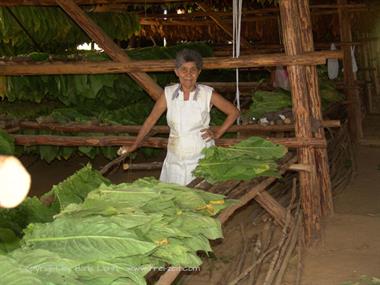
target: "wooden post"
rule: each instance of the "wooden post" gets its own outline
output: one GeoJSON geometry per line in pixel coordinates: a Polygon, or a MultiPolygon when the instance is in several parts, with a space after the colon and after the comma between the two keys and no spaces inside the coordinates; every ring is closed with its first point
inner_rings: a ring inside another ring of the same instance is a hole
{"type": "MultiPolygon", "coordinates": [[[[106,53],[115,61],[120,62],[126,62],[126,63],[131,61],[127,55],[118,45],[114,43],[112,39],[98,26],[96,24],[93,20],[89,18],[85,12],[72,0],[56,0],[57,4],[86,32],[99,46],[103,48],[106,53]]],[[[134,72],[129,74],[155,101],[160,97],[164,90],[149,76],[145,73],[141,72],[134,72]]]]}
{"type": "MultiPolygon", "coordinates": [[[[311,173],[304,171],[299,173],[301,202],[304,214],[304,224],[305,244],[310,245],[315,241],[319,240],[321,235],[320,222],[321,213],[319,189],[315,171],[311,173]]],[[[297,138],[312,138],[312,132],[310,112],[310,105],[307,93],[306,78],[306,68],[295,65],[290,65],[288,69],[290,83],[292,95],[293,106],[293,110],[295,121],[295,133],[297,138]]],[[[296,1],[292,0],[281,0],[279,4],[283,33],[283,41],[286,54],[292,55],[301,54],[302,52],[300,33],[299,13],[296,1]]],[[[315,152],[313,147],[306,147],[298,149],[298,162],[302,164],[315,165],[315,152]]]]}
{"type": "Polygon", "coordinates": [[[362,57],[362,62],[364,69],[363,74],[364,72],[363,77],[365,81],[367,100],[367,112],[372,114],[373,110],[373,103],[372,99],[373,95],[373,88],[375,84],[373,79],[372,81],[371,78],[371,66],[369,60],[369,50],[368,46],[367,33],[362,33],[361,36],[362,45],[361,50],[362,57]]]}
{"type": "MultiPolygon", "coordinates": [[[[351,46],[347,45],[343,45],[342,48],[344,52],[343,66],[344,70],[345,91],[347,98],[348,102],[348,118],[350,133],[353,141],[357,142],[363,137],[360,102],[358,91],[352,83],[356,80],[356,76],[353,72],[352,67],[351,46]]],[[[346,9],[339,7],[339,16],[340,32],[341,42],[351,42],[352,40],[351,28],[350,17],[349,19],[350,14],[346,9]]],[[[338,0],[338,5],[342,5],[347,4],[347,0],[338,0]]]]}
{"type": "MultiPolygon", "coordinates": [[[[321,209],[323,215],[329,215],[333,213],[333,201],[332,196],[328,157],[326,149],[315,149],[315,157],[317,176],[319,180],[319,185],[321,188],[321,209]]],[[[306,79],[310,101],[310,107],[312,120],[322,121],[323,119],[321,104],[321,98],[319,92],[319,84],[317,70],[316,66],[306,66],[306,79]]],[[[300,24],[301,32],[300,34],[301,38],[301,43],[303,47],[303,52],[310,52],[314,51],[314,47],[310,13],[309,0],[299,0],[299,10],[301,25],[300,24]]],[[[324,128],[319,128],[315,133],[315,138],[325,139],[324,128]]]]}
{"type": "Polygon", "coordinates": [[[373,79],[374,85],[375,95],[380,94],[380,84],[379,79],[377,74],[376,57],[375,50],[374,52],[373,45],[373,41],[372,36],[374,35],[369,34],[367,38],[368,45],[369,59],[369,66],[371,69],[372,81],[373,79]]]}

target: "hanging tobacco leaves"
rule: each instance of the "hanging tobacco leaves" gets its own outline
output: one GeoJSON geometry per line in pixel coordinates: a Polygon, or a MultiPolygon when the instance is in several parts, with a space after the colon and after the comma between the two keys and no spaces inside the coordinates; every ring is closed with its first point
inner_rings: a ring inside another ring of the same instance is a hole
{"type": "Polygon", "coordinates": [[[212,183],[221,182],[229,180],[249,180],[261,176],[279,176],[277,168],[276,160],[284,156],[288,152],[285,146],[273,144],[274,143],[259,137],[250,137],[250,138],[230,147],[219,147],[215,146],[203,149],[204,158],[202,158],[193,173],[197,177],[201,177],[212,183]]]}

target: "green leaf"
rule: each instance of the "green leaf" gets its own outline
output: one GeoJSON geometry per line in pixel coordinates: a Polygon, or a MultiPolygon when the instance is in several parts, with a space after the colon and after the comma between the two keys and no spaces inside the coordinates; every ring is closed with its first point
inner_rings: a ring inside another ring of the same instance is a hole
{"type": "Polygon", "coordinates": [[[43,285],[47,284],[36,274],[19,265],[15,260],[7,256],[0,255],[0,279],[2,284],[13,285],[43,285]]]}
{"type": "Polygon", "coordinates": [[[158,247],[156,251],[152,255],[174,266],[191,267],[195,267],[200,266],[202,262],[200,258],[188,248],[184,246],[180,243],[176,243],[174,239],[169,239],[169,243],[165,245],[158,247]]]}
{"type": "Polygon", "coordinates": [[[91,166],[87,165],[57,185],[53,186],[52,190],[42,196],[43,197],[53,196],[56,198],[53,207],[59,209],[63,209],[68,205],[72,203],[79,203],[83,202],[88,193],[93,190],[97,188],[102,184],[110,184],[110,181],[102,176],[98,171],[93,170],[91,166]]]}
{"type": "Polygon", "coordinates": [[[15,153],[15,149],[14,140],[8,133],[3,130],[0,129],[0,154],[7,155],[12,155],[15,153]]]}
{"type": "Polygon", "coordinates": [[[19,265],[36,274],[43,280],[49,282],[49,284],[67,284],[78,285],[83,284],[77,280],[78,276],[74,270],[74,268],[80,264],[80,262],[73,260],[63,258],[56,254],[52,252],[45,250],[37,249],[35,250],[19,249],[10,254],[11,257],[18,262],[19,265]]]}
{"type": "Polygon", "coordinates": [[[57,156],[59,152],[59,147],[57,146],[41,145],[40,147],[39,145],[40,156],[41,160],[45,160],[48,163],[52,162],[57,156]]]}
{"type": "Polygon", "coordinates": [[[25,235],[23,241],[28,248],[41,249],[45,249],[56,253],[65,258],[74,259],[84,261],[93,261],[101,259],[108,259],[117,257],[139,255],[147,254],[157,247],[154,243],[140,240],[133,231],[130,231],[121,224],[111,221],[107,218],[98,216],[92,216],[94,217],[82,218],[80,224],[76,218],[62,218],[48,224],[31,224],[25,231],[25,235]]]}
{"type": "Polygon", "coordinates": [[[19,247],[19,239],[16,235],[11,229],[5,228],[0,228],[0,254],[3,253],[3,254],[11,251],[19,247]]]}

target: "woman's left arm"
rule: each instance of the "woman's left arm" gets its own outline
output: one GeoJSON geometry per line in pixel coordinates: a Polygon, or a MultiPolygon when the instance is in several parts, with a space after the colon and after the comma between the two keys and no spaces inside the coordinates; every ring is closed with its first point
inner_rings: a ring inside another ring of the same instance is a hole
{"type": "Polygon", "coordinates": [[[201,130],[204,131],[202,137],[207,140],[212,139],[217,139],[221,137],[228,129],[234,122],[239,116],[240,112],[239,111],[232,103],[216,92],[214,91],[211,98],[211,103],[228,116],[226,118],[225,120],[221,126],[213,133],[208,129],[201,130]]]}

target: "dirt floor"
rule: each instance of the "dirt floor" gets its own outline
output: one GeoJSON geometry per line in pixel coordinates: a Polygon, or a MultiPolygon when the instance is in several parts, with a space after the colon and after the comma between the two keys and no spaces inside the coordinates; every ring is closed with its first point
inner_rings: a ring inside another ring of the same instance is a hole
{"type": "Polygon", "coordinates": [[[323,241],[321,245],[312,250],[307,251],[304,263],[303,280],[302,285],[334,285],[346,282],[353,284],[365,276],[380,278],[380,148],[360,147],[358,151],[358,166],[357,173],[348,187],[335,198],[335,215],[324,222],[323,233],[323,241]]]}
{"type": "MultiPolygon", "coordinates": [[[[323,242],[314,248],[306,251],[304,255],[303,266],[302,285],[309,285],[376,284],[374,283],[358,283],[363,276],[376,277],[380,278],[380,148],[360,147],[358,151],[358,165],[357,172],[347,189],[335,197],[335,215],[323,222],[323,242]]],[[[206,285],[219,284],[224,285],[237,276],[236,272],[252,263],[247,257],[254,251],[255,239],[262,234],[263,221],[267,216],[256,216],[254,211],[258,206],[253,202],[234,216],[224,227],[225,240],[213,243],[214,253],[204,259],[204,264],[200,272],[185,275],[176,283],[181,285],[188,284],[206,285]],[[244,261],[241,252],[245,252],[244,261]]],[[[78,157],[65,161],[55,161],[50,164],[45,163],[34,157],[24,157],[23,161],[32,175],[32,185],[31,196],[40,195],[50,190],[53,185],[60,182],[90,161],[87,157],[78,157]]],[[[159,171],[133,172],[119,170],[107,176],[115,183],[130,181],[143,176],[159,176],[159,171]]],[[[294,284],[294,274],[296,262],[292,259],[289,268],[289,276],[285,278],[282,284],[294,284]]],[[[99,169],[108,162],[103,159],[99,158],[91,162],[94,168],[99,169]]],[[[163,157],[157,157],[149,159],[140,158],[140,161],[159,160],[163,157]]],[[[249,284],[248,279],[238,284],[249,284]]]]}

